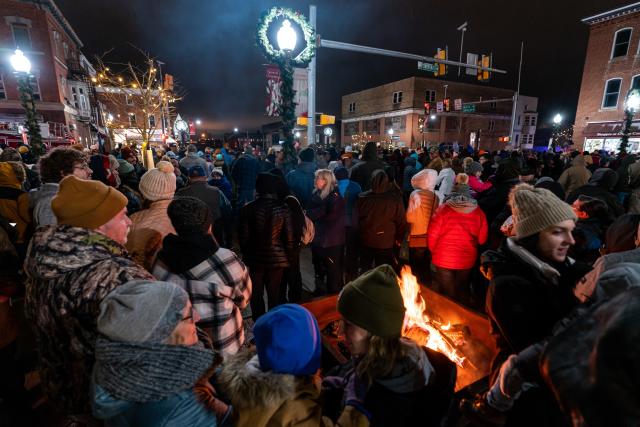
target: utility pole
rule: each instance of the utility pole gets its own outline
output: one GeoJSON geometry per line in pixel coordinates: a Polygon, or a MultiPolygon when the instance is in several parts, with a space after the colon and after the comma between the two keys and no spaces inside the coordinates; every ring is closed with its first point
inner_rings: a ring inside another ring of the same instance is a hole
{"type": "MultiPolygon", "coordinates": [[[[308,105],[307,144],[315,144],[315,132],[316,134],[315,123],[316,87],[316,60],[317,52],[311,60],[308,67],[308,105]]],[[[311,26],[316,32],[316,36],[317,38],[316,23],[316,5],[309,5],[309,21],[311,26]]],[[[317,42],[314,39],[313,43],[317,42]]]]}
{"type": "MultiPolygon", "coordinates": [[[[516,147],[514,138],[515,118],[516,120],[517,107],[519,96],[521,77],[522,66],[523,58],[524,42],[521,42],[521,47],[519,68],[518,75],[517,88],[516,92],[513,97],[513,103],[511,123],[510,134],[510,140],[513,144],[513,147],[517,149],[519,147],[516,147]]],[[[519,140],[518,145],[522,144],[519,140]]]]}
{"type": "MultiPolygon", "coordinates": [[[[459,60],[460,64],[462,62],[463,50],[464,36],[467,29],[468,23],[467,21],[460,26],[456,29],[461,32],[461,44],[460,51],[459,60]]],[[[458,65],[458,77],[460,77],[462,67],[458,65]]]]}

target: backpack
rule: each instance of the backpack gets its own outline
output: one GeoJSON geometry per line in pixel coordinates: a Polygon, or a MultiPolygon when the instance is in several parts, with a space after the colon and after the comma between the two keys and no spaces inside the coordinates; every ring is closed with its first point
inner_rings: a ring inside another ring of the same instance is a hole
{"type": "Polygon", "coordinates": [[[305,220],[305,224],[303,230],[302,236],[301,237],[301,241],[303,245],[307,245],[313,241],[315,234],[315,227],[311,219],[305,214],[304,216],[305,220]]]}

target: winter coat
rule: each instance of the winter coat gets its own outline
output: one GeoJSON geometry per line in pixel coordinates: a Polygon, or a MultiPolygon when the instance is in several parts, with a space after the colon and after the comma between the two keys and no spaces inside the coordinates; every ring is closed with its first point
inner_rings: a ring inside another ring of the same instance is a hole
{"type": "Polygon", "coordinates": [[[209,168],[206,161],[202,158],[196,153],[186,153],[185,157],[180,160],[179,163],[180,168],[187,172],[188,172],[191,167],[195,166],[199,166],[203,167],[204,171],[207,172],[209,168]]]}
{"type": "Polygon", "coordinates": [[[126,197],[128,201],[127,206],[127,214],[130,216],[135,213],[142,209],[143,200],[143,196],[138,192],[140,191],[135,190],[133,186],[125,183],[122,183],[117,189],[126,197]]]}
{"type": "Polygon", "coordinates": [[[104,427],[142,427],[171,426],[216,427],[217,423],[216,414],[212,412],[202,403],[202,399],[195,390],[189,389],[182,391],[162,400],[142,403],[120,400],[110,395],[101,386],[95,385],[93,400],[94,414],[100,419],[104,420],[104,427]]]}
{"type": "Polygon", "coordinates": [[[453,186],[455,182],[455,173],[452,168],[448,167],[441,170],[438,175],[436,182],[436,186],[440,194],[445,197],[449,195],[452,191],[453,186]]]}
{"type": "Polygon", "coordinates": [[[515,185],[519,183],[519,179],[515,178],[516,179],[497,180],[494,187],[478,195],[478,205],[484,212],[488,223],[491,224],[507,205],[508,197],[511,190],[515,185]]]}
{"type": "Polygon", "coordinates": [[[220,207],[221,203],[221,192],[215,187],[209,185],[204,181],[193,181],[190,185],[176,192],[176,197],[193,197],[198,199],[205,203],[208,206],[213,218],[214,222],[222,216],[220,207]]]}
{"type": "Polygon", "coordinates": [[[585,275],[583,279],[577,284],[575,294],[582,302],[589,300],[596,289],[596,285],[601,275],[613,268],[617,265],[623,263],[631,263],[640,264],[640,248],[638,248],[627,251],[607,254],[597,259],[593,265],[593,269],[585,275]]]}
{"type": "Polygon", "coordinates": [[[629,200],[628,213],[640,214],[640,161],[637,161],[629,166],[629,179],[630,195],[629,200]]]}
{"type": "Polygon", "coordinates": [[[397,193],[391,189],[386,173],[382,170],[376,170],[372,177],[372,189],[361,193],[356,204],[356,209],[354,216],[361,244],[367,247],[377,249],[388,249],[393,248],[394,244],[403,240],[407,227],[405,212],[402,199],[397,193]]]}
{"type": "Polygon", "coordinates": [[[0,162],[0,216],[4,217],[8,222],[17,224],[15,226],[17,233],[17,243],[26,243],[28,239],[29,229],[32,224],[32,216],[31,216],[29,195],[22,189],[22,185],[19,181],[11,164],[6,162],[0,162]]]}
{"type": "Polygon", "coordinates": [[[247,154],[242,154],[233,164],[231,168],[231,176],[236,186],[238,191],[253,191],[255,188],[257,176],[259,172],[259,167],[258,160],[253,155],[247,154]]]}
{"type": "Polygon", "coordinates": [[[572,166],[565,170],[558,179],[558,181],[563,187],[566,194],[570,194],[588,182],[591,176],[591,172],[586,168],[584,158],[582,155],[577,155],[572,162],[572,166]]]}
{"type": "Polygon", "coordinates": [[[327,248],[337,246],[344,245],[345,241],[345,201],[335,189],[323,200],[320,197],[319,191],[315,190],[311,198],[307,211],[307,216],[314,222],[315,233],[312,245],[321,248],[327,248]]]}
{"type": "Polygon", "coordinates": [[[232,200],[232,190],[231,185],[229,181],[226,177],[227,176],[223,176],[219,178],[212,177],[208,180],[208,184],[217,188],[226,196],[228,200],[232,200]]]}
{"type": "MultiPolygon", "coordinates": [[[[216,379],[218,390],[228,398],[233,408],[233,419],[235,427],[306,426],[311,427],[334,426],[328,418],[322,416],[322,403],[319,379],[311,376],[300,377],[288,374],[276,374],[269,371],[261,371],[256,353],[243,351],[225,361],[216,379]]],[[[367,418],[351,406],[347,406],[335,425],[345,427],[355,426],[364,427],[369,425],[367,418]]]]}
{"type": "Polygon", "coordinates": [[[286,181],[292,194],[298,199],[303,208],[306,208],[310,200],[314,188],[315,174],[316,168],[314,162],[300,162],[295,169],[286,174],[286,181]]]}
{"type": "Polygon", "coordinates": [[[348,179],[345,179],[338,181],[338,189],[341,195],[345,202],[345,227],[351,227],[353,223],[352,218],[353,210],[356,203],[359,195],[362,191],[361,187],[356,183],[348,179]]]}
{"type": "Polygon", "coordinates": [[[402,190],[406,192],[411,192],[413,189],[411,180],[414,175],[419,171],[416,166],[417,162],[416,158],[412,157],[408,157],[404,159],[405,168],[404,169],[402,184],[402,190]]]}
{"type": "Polygon", "coordinates": [[[499,352],[506,354],[516,353],[550,335],[555,324],[564,317],[577,305],[578,301],[573,292],[576,282],[588,272],[590,268],[569,258],[561,265],[545,263],[533,254],[517,244],[513,238],[508,238],[497,251],[488,251],[482,254],[481,268],[486,277],[491,281],[487,296],[487,310],[491,323],[492,333],[495,337],[499,352]]]}
{"type": "Polygon", "coordinates": [[[245,263],[250,267],[259,266],[270,268],[281,268],[288,267],[290,258],[295,245],[291,215],[287,206],[274,194],[266,194],[260,196],[255,200],[242,207],[240,213],[240,221],[238,237],[245,263]]]}
{"type": "Polygon", "coordinates": [[[172,200],[160,200],[151,203],[148,208],[135,213],[130,217],[132,222],[126,246],[133,259],[149,271],[151,270],[157,253],[162,246],[162,241],[166,235],[176,233],[167,214],[167,208],[172,200]]]}
{"type": "Polygon", "coordinates": [[[477,193],[481,193],[490,189],[494,185],[490,182],[485,182],[481,181],[478,177],[474,175],[470,175],[469,178],[469,186],[473,192],[477,193]]]}
{"type": "Polygon", "coordinates": [[[437,211],[429,224],[428,241],[429,249],[432,254],[432,263],[439,268],[458,270],[469,269],[475,265],[478,255],[478,247],[486,242],[488,235],[488,227],[485,215],[474,200],[466,196],[457,196],[449,199],[437,211]]]}
{"type": "Polygon", "coordinates": [[[350,171],[350,179],[359,184],[363,191],[369,191],[372,187],[371,179],[374,171],[380,169],[384,171],[385,163],[379,160],[377,154],[377,147],[375,142],[370,141],[364,147],[362,155],[362,161],[353,166],[350,171]]]}
{"type": "Polygon", "coordinates": [[[33,236],[25,261],[25,271],[27,275],[25,310],[36,335],[41,362],[40,373],[46,394],[50,402],[67,413],[89,413],[89,385],[94,362],[94,347],[97,334],[96,325],[101,300],[116,287],[132,280],[153,280],[153,276],[130,258],[125,248],[104,235],[91,230],[64,225],[40,227],[33,236]]]}
{"type": "Polygon", "coordinates": [[[576,222],[576,226],[572,233],[576,243],[569,249],[569,255],[573,258],[592,265],[600,255],[599,251],[604,242],[604,234],[605,226],[596,218],[588,218],[586,219],[580,219],[576,222]]]}
{"type": "Polygon", "coordinates": [[[249,304],[252,291],[252,284],[248,270],[235,253],[228,249],[219,247],[211,235],[179,236],[171,234],[165,237],[162,248],[152,270],[153,275],[159,280],[175,283],[184,289],[188,294],[193,306],[201,317],[197,325],[210,336],[214,349],[225,357],[236,353],[244,343],[244,331],[241,311],[249,304]]]}
{"type": "Polygon", "coordinates": [[[34,226],[51,225],[57,224],[57,219],[51,208],[51,203],[58,191],[59,185],[58,183],[45,183],[40,187],[29,192],[30,206],[33,212],[33,216],[34,226]]]}
{"type": "Polygon", "coordinates": [[[427,236],[430,222],[439,205],[439,199],[434,191],[437,174],[434,170],[429,169],[425,169],[414,175],[411,181],[411,185],[415,190],[411,193],[406,213],[406,220],[410,227],[409,242],[409,247],[419,247],[424,248],[428,247],[427,236]]]}
{"type": "Polygon", "coordinates": [[[578,188],[573,192],[568,194],[567,203],[571,204],[578,199],[580,195],[584,195],[600,199],[607,204],[611,218],[614,219],[624,214],[624,209],[617,197],[612,191],[618,180],[617,173],[611,169],[605,168],[600,168],[595,171],[587,184],[578,188]]]}

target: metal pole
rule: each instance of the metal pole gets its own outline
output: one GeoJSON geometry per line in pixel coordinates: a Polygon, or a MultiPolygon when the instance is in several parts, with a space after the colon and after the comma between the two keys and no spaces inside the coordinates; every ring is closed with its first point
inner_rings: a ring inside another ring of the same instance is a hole
{"type": "MultiPolygon", "coordinates": [[[[467,22],[466,22],[459,27],[458,28],[461,32],[461,44],[460,51],[459,60],[460,64],[462,62],[463,50],[464,36],[467,29],[467,22]]],[[[458,65],[458,77],[460,77],[462,67],[458,65]]]]}
{"type": "MultiPolygon", "coordinates": [[[[524,42],[521,42],[520,62],[519,65],[518,80],[516,93],[514,95],[513,100],[512,117],[511,122],[510,137],[510,141],[514,141],[514,148],[516,148],[514,138],[514,133],[516,113],[520,87],[522,66],[523,58],[524,42]]],[[[521,144],[521,140],[518,144],[519,145],[521,144]]]]}
{"type": "MultiPolygon", "coordinates": [[[[307,144],[315,144],[315,123],[316,91],[316,56],[314,56],[310,62],[308,68],[308,111],[307,144]]],[[[309,5],[309,21],[312,28],[316,31],[316,5],[309,5]]]]}
{"type": "Polygon", "coordinates": [[[160,83],[160,87],[163,89],[159,91],[159,92],[161,96],[161,116],[162,132],[166,137],[165,125],[164,104],[164,100],[162,97],[164,90],[162,71],[162,66],[163,62],[159,61],[155,61],[158,63],[159,73],[160,83]]]}

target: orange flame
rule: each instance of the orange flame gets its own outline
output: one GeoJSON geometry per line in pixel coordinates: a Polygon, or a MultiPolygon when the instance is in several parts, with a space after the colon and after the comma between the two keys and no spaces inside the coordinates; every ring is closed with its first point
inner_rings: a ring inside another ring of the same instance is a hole
{"type": "Polygon", "coordinates": [[[420,292],[420,287],[415,276],[413,275],[409,266],[405,265],[402,269],[399,284],[406,309],[404,329],[405,334],[412,327],[420,328],[428,333],[428,337],[425,346],[446,355],[449,359],[461,367],[465,359],[444,337],[441,331],[445,331],[451,328],[450,322],[442,324],[430,319],[425,313],[426,305],[425,301],[420,292]]]}

